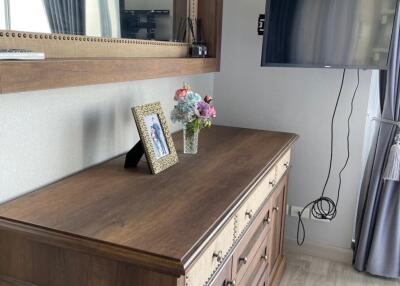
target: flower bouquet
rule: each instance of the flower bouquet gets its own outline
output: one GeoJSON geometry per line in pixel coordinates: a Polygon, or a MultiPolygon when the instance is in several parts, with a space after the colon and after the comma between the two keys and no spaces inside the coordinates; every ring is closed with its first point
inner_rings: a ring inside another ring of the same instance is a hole
{"type": "Polygon", "coordinates": [[[171,113],[171,120],[174,122],[181,122],[184,126],[183,132],[184,134],[184,154],[197,154],[198,148],[198,137],[201,129],[211,127],[212,123],[212,119],[216,117],[216,108],[211,104],[213,100],[212,96],[207,96],[203,99],[199,94],[193,91],[189,85],[184,84],[183,88],[177,90],[174,98],[177,103],[171,113]]]}

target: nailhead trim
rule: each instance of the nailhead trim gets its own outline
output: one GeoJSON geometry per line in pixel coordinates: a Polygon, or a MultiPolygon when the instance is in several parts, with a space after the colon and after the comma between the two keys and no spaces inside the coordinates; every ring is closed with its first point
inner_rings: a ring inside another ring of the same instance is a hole
{"type": "Polygon", "coordinates": [[[9,32],[4,31],[0,31],[0,38],[27,38],[37,40],[47,40],[52,39],[60,41],[73,41],[96,42],[116,44],[135,44],[139,45],[160,46],[180,47],[190,45],[187,43],[183,43],[167,42],[146,40],[128,39],[120,39],[118,38],[114,39],[98,37],[81,36],[73,35],[51,34],[38,33],[22,32],[17,32],[13,31],[9,32]]]}

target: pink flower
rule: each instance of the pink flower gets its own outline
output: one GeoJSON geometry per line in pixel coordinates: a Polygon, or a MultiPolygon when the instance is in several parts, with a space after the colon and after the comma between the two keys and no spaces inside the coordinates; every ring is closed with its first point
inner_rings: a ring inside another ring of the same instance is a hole
{"type": "Polygon", "coordinates": [[[198,102],[194,111],[196,115],[198,118],[207,119],[215,118],[216,116],[216,111],[214,107],[205,102],[198,102]]]}
{"type": "Polygon", "coordinates": [[[179,88],[176,92],[174,99],[177,101],[183,101],[185,98],[188,92],[188,90],[184,88],[180,89],[179,88]]]}
{"type": "Polygon", "coordinates": [[[214,106],[211,106],[209,110],[209,114],[211,118],[216,118],[217,115],[216,110],[214,106]]]}
{"type": "Polygon", "coordinates": [[[213,98],[211,96],[207,95],[206,97],[205,95],[204,102],[205,102],[209,104],[213,101],[213,98]]]}

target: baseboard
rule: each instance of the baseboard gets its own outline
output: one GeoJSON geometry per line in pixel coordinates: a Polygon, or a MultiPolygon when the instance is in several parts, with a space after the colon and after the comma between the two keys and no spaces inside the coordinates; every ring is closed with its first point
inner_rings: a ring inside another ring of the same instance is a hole
{"type": "Polygon", "coordinates": [[[351,249],[347,249],[329,246],[322,245],[310,242],[305,242],[300,248],[297,244],[295,240],[285,239],[284,246],[284,253],[289,256],[294,255],[307,255],[327,259],[336,262],[348,264],[352,264],[353,257],[353,253],[351,249]]]}

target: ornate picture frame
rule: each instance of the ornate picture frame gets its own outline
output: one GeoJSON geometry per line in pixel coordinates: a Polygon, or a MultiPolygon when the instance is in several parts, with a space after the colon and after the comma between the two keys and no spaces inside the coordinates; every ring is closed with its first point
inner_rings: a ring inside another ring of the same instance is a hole
{"type": "Polygon", "coordinates": [[[178,161],[178,156],[172,138],[165,115],[164,114],[160,102],[133,107],[132,111],[145,152],[148,164],[152,174],[157,174],[176,164],[178,161]]]}

